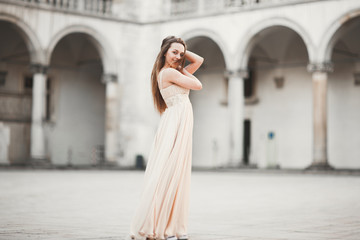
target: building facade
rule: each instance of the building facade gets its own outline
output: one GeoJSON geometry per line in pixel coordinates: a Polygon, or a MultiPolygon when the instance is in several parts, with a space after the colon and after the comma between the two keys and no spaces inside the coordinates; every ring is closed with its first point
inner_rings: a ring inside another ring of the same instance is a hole
{"type": "Polygon", "coordinates": [[[360,2],[356,0],[155,0],[40,0],[20,1],[0,0],[0,164],[49,163],[56,165],[94,165],[109,163],[122,167],[134,166],[137,158],[142,155],[146,161],[159,119],[153,106],[150,88],[150,74],[163,37],[170,35],[180,36],[187,42],[188,48],[204,57],[205,62],[195,75],[203,82],[203,90],[191,92],[195,120],[194,125],[193,166],[205,168],[252,166],[305,169],[310,168],[360,169],[360,2]]]}

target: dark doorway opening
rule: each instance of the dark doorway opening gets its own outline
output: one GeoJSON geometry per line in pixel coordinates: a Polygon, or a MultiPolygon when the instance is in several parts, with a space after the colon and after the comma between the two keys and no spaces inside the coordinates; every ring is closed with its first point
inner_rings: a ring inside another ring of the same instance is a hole
{"type": "Polygon", "coordinates": [[[251,121],[249,120],[244,120],[244,128],[243,151],[243,164],[245,165],[249,165],[250,150],[251,136],[251,121]]]}
{"type": "Polygon", "coordinates": [[[249,69],[248,73],[248,77],[244,79],[244,96],[245,98],[249,98],[253,96],[254,94],[254,71],[251,69],[249,69]]]}

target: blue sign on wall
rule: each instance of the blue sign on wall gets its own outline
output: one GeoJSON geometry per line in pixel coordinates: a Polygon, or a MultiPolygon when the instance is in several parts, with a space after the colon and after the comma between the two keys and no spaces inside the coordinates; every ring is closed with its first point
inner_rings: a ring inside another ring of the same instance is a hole
{"type": "Polygon", "coordinates": [[[275,137],[275,133],[271,131],[271,132],[268,133],[268,137],[270,140],[274,138],[275,137]]]}

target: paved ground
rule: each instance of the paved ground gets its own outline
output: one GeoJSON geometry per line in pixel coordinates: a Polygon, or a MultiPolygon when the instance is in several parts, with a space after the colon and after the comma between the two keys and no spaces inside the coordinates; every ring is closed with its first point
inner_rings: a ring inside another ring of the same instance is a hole
{"type": "MultiPolygon", "coordinates": [[[[240,172],[193,172],[189,232],[192,240],[236,239],[243,240],[280,240],[284,239],[299,240],[320,240],[325,239],[360,240],[360,175],[322,175],[276,172],[238,171],[240,172]]],[[[30,171],[4,170],[0,172],[0,240],[44,239],[124,239],[128,232],[129,225],[140,193],[143,172],[129,171],[113,171],[75,170],[71,171],[51,170],[34,170],[30,171]]]]}

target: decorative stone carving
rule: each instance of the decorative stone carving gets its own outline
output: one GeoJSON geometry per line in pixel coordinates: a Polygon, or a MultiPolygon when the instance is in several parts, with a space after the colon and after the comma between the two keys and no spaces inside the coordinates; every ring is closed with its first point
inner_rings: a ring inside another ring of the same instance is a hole
{"type": "Polygon", "coordinates": [[[47,66],[40,64],[31,64],[30,67],[30,71],[31,69],[32,73],[36,74],[37,73],[46,74],[48,70],[48,66],[47,66]]]}
{"type": "Polygon", "coordinates": [[[274,80],[276,88],[283,88],[285,79],[282,75],[281,77],[279,76],[280,77],[275,77],[274,80]]]}
{"type": "Polygon", "coordinates": [[[307,68],[308,72],[333,72],[333,64],[329,62],[325,62],[327,63],[312,63],[308,64],[307,68]]]}
{"type": "Polygon", "coordinates": [[[236,70],[226,70],[224,73],[225,77],[230,78],[241,78],[243,79],[248,78],[249,75],[248,70],[242,69],[238,69],[236,70]]]}
{"type": "Polygon", "coordinates": [[[102,77],[102,83],[106,83],[104,84],[111,82],[117,82],[117,75],[113,74],[103,74],[102,77]]]}

